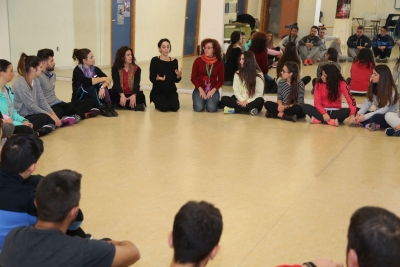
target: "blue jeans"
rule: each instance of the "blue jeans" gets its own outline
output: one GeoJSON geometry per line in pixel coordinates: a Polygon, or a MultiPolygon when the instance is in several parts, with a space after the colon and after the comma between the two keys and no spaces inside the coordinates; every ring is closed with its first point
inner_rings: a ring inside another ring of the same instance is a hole
{"type": "Polygon", "coordinates": [[[218,104],[220,99],[220,95],[219,90],[216,91],[211,98],[205,100],[201,97],[198,89],[196,87],[193,92],[192,97],[193,103],[193,107],[194,111],[199,112],[201,112],[206,108],[208,112],[216,112],[218,109],[218,104]]]}
{"type": "Polygon", "coordinates": [[[264,77],[266,82],[271,81],[273,81],[275,79],[268,74],[264,74],[264,77]]]}

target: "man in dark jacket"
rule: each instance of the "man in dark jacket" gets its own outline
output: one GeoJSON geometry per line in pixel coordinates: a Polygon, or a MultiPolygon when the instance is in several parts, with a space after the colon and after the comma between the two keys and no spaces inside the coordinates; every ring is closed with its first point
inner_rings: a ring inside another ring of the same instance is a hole
{"type": "Polygon", "coordinates": [[[362,26],[358,26],[355,34],[349,37],[347,41],[348,51],[348,56],[354,58],[355,58],[358,53],[361,49],[367,48],[370,49],[372,45],[371,39],[364,35],[364,27],[362,26]]]}
{"type": "Polygon", "coordinates": [[[392,37],[386,33],[388,33],[388,28],[385,26],[383,26],[380,31],[380,34],[375,35],[372,42],[373,44],[373,50],[376,57],[377,62],[383,62],[387,63],[389,58],[391,54],[391,51],[394,46],[394,42],[392,37]]]}

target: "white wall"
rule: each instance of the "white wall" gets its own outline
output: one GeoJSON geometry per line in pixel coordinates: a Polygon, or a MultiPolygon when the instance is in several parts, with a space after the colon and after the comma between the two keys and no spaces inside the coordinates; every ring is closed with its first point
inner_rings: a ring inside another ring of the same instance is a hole
{"type": "Polygon", "coordinates": [[[299,3],[299,9],[297,23],[298,21],[299,30],[299,34],[297,34],[301,37],[308,35],[310,31],[310,29],[314,24],[314,16],[316,9],[316,0],[300,0],[299,3]]]}
{"type": "Polygon", "coordinates": [[[11,59],[10,50],[9,29],[8,14],[7,4],[7,0],[0,0],[0,22],[1,28],[0,49],[0,59],[4,59],[9,60],[11,59]]]}
{"type": "Polygon", "coordinates": [[[182,56],[183,52],[184,30],[185,24],[186,0],[161,1],[159,0],[136,0],[136,25],[135,56],[138,61],[150,61],[152,57],[159,55],[157,44],[160,39],[165,38],[169,39],[172,47],[171,56],[174,57],[182,56]]]}
{"type": "Polygon", "coordinates": [[[262,0],[248,0],[248,2],[247,13],[251,15],[255,18],[256,18],[260,19],[261,9],[262,0]]]}
{"type": "Polygon", "coordinates": [[[14,66],[16,66],[20,57],[21,51],[29,55],[36,55],[38,50],[44,48],[49,48],[55,51],[56,62],[57,66],[69,66],[72,62],[72,51],[74,47],[74,24],[72,15],[73,1],[46,0],[45,4],[40,0],[30,0],[28,1],[8,1],[10,30],[11,56],[11,60],[14,66]],[[56,47],[60,47],[60,51],[56,52],[56,47]]]}
{"type": "Polygon", "coordinates": [[[225,0],[202,0],[201,3],[200,27],[199,32],[199,43],[206,38],[212,38],[217,40],[221,45],[223,44],[224,28],[224,10],[225,0]]]}

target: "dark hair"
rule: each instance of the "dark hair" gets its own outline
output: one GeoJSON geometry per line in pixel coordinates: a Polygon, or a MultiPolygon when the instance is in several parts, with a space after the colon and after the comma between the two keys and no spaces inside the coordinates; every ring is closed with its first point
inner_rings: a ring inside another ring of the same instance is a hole
{"type": "Polygon", "coordinates": [[[135,65],[136,58],[135,60],[135,58],[132,49],[126,46],[122,46],[117,50],[114,61],[113,66],[114,67],[118,69],[120,69],[124,68],[125,60],[125,55],[127,51],[131,51],[132,55],[132,64],[135,65]]]}
{"type": "Polygon", "coordinates": [[[385,29],[387,33],[389,31],[387,26],[382,26],[381,29],[385,29]]]}
{"type": "Polygon", "coordinates": [[[73,58],[75,60],[79,60],[77,61],[81,64],[83,64],[83,59],[87,59],[88,55],[92,51],[86,48],[78,49],[75,48],[73,51],[72,59],[73,58]]]}
{"type": "Polygon", "coordinates": [[[256,30],[252,30],[250,34],[250,36],[251,38],[253,34],[257,32],[256,30]]]}
{"type": "Polygon", "coordinates": [[[172,49],[172,47],[170,41],[166,38],[164,38],[160,40],[157,45],[159,49],[160,48],[161,48],[162,43],[164,42],[168,42],[170,46],[170,53],[172,49]]]}
{"type": "Polygon", "coordinates": [[[274,37],[274,36],[272,31],[267,31],[266,33],[268,37],[268,34],[271,34],[272,38],[271,36],[271,41],[268,42],[268,40],[266,46],[267,48],[271,48],[273,47],[274,37]]]}
{"type": "Polygon", "coordinates": [[[292,30],[293,29],[297,29],[295,30],[299,31],[299,27],[298,26],[294,26],[290,29],[292,30]]]}
{"type": "Polygon", "coordinates": [[[331,47],[327,50],[326,54],[328,55],[328,60],[335,62],[339,61],[338,60],[338,54],[337,50],[331,47]]]}
{"type": "Polygon", "coordinates": [[[286,102],[290,104],[297,103],[298,101],[298,90],[300,82],[300,76],[299,67],[296,62],[288,61],[283,65],[285,66],[289,69],[287,70],[292,73],[291,79],[290,81],[291,89],[288,97],[286,102]]]}
{"type": "Polygon", "coordinates": [[[246,35],[246,33],[244,32],[240,32],[240,35],[246,35]]]}
{"type": "MultiPolygon", "coordinates": [[[[378,104],[378,109],[388,105],[390,106],[398,102],[398,94],[396,86],[391,72],[388,66],[384,64],[375,65],[374,69],[380,76],[377,85],[377,96],[376,96],[378,104]],[[393,93],[395,94],[393,100],[392,97],[393,93]]],[[[371,103],[373,99],[373,83],[371,82],[366,95],[367,98],[371,103]]]]}
{"type": "Polygon", "coordinates": [[[391,267],[398,266],[400,261],[400,218],[391,212],[385,209],[377,207],[362,207],[355,212],[351,217],[347,235],[348,239],[347,252],[351,249],[356,251],[359,266],[366,267],[391,267]]]}
{"type": "MultiPolygon", "coordinates": [[[[321,72],[321,76],[322,76],[322,71],[324,71],[327,77],[326,78],[326,86],[328,93],[328,98],[330,102],[334,102],[340,97],[339,88],[339,83],[345,80],[340,72],[340,71],[335,65],[331,64],[327,64],[322,66],[321,72]]],[[[321,77],[320,77],[318,81],[318,82],[323,83],[321,77]]]]}
{"type": "Polygon", "coordinates": [[[264,32],[256,32],[252,37],[252,42],[250,47],[250,51],[251,50],[256,53],[260,53],[266,50],[267,46],[267,34],[264,32]]]}
{"type": "Polygon", "coordinates": [[[214,247],[218,245],[223,227],[222,216],[219,210],[211,204],[204,201],[198,202],[190,201],[183,205],[175,217],[173,227],[173,233],[174,261],[181,264],[188,263],[199,263],[205,259],[210,254],[214,247]]]}
{"type": "Polygon", "coordinates": [[[30,166],[38,161],[44,150],[43,141],[35,135],[27,134],[16,134],[18,135],[13,135],[9,138],[7,140],[3,146],[1,153],[0,169],[3,170],[16,173],[21,173],[27,170],[30,166]]]}
{"type": "Polygon", "coordinates": [[[35,69],[41,64],[41,60],[38,57],[34,56],[29,56],[24,53],[22,53],[19,60],[17,68],[18,73],[23,77],[24,77],[29,87],[32,89],[31,81],[28,78],[29,72],[30,74],[30,69],[31,67],[35,69]]]}
{"type": "Polygon", "coordinates": [[[372,67],[375,67],[375,60],[373,52],[369,49],[361,49],[356,56],[356,57],[353,62],[353,64],[357,63],[357,61],[360,66],[366,66],[367,70],[368,69],[371,67],[371,63],[372,63],[372,67]]]}
{"type": "MultiPolygon", "coordinates": [[[[241,65],[239,61],[237,75],[238,74],[241,82],[245,84],[248,91],[249,96],[252,97],[255,93],[256,85],[256,81],[257,77],[260,77],[264,82],[264,78],[262,72],[257,63],[255,57],[253,53],[249,51],[245,51],[240,54],[244,56],[244,61],[243,68],[241,65]]],[[[241,56],[240,55],[239,60],[240,61],[241,56]]]]}
{"type": "Polygon", "coordinates": [[[359,26],[358,25],[357,30],[359,29],[364,31],[364,27],[363,26],[359,26]]]}
{"type": "Polygon", "coordinates": [[[314,26],[311,27],[312,30],[313,28],[317,30],[317,33],[319,33],[319,27],[314,25],[314,26]]]}
{"type": "Polygon", "coordinates": [[[38,219],[48,222],[52,222],[59,223],[64,221],[71,209],[79,205],[80,195],[81,179],[82,175],[74,171],[68,170],[62,170],[60,171],[54,172],[41,179],[38,185],[35,197],[37,208],[37,215],[38,219]]]}
{"type": "Polygon", "coordinates": [[[301,61],[298,55],[297,48],[296,44],[293,42],[288,42],[285,47],[285,52],[281,58],[279,59],[278,64],[276,69],[277,73],[277,78],[279,78],[281,74],[281,72],[285,63],[289,61],[295,62],[298,66],[300,72],[301,66],[301,61]]]}
{"type": "Polygon", "coordinates": [[[328,30],[324,27],[323,27],[318,30],[328,30]]]}
{"type": "Polygon", "coordinates": [[[228,60],[230,56],[230,52],[234,44],[238,43],[240,41],[241,33],[240,31],[234,31],[231,33],[230,40],[230,44],[227,50],[226,55],[226,59],[228,60]]]}
{"type": "Polygon", "coordinates": [[[8,67],[12,64],[12,63],[7,60],[3,59],[0,59],[0,72],[6,72],[8,67]]]}
{"type": "Polygon", "coordinates": [[[219,61],[222,61],[221,47],[219,43],[216,39],[207,38],[203,40],[202,39],[201,46],[201,54],[205,53],[204,52],[204,48],[207,43],[212,43],[213,48],[214,50],[214,54],[219,61]]]}
{"type": "Polygon", "coordinates": [[[47,60],[51,57],[54,57],[54,51],[51,49],[46,49],[48,48],[39,50],[38,49],[37,56],[38,57],[43,61],[46,61],[47,60]]]}

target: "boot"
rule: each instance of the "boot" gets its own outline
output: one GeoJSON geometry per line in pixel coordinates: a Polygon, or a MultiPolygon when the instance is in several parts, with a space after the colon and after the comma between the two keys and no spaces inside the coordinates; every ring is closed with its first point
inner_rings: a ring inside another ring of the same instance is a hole
{"type": "Polygon", "coordinates": [[[296,114],[291,116],[286,114],[283,114],[282,118],[281,119],[283,120],[295,122],[297,121],[297,116],[296,114]]]}
{"type": "Polygon", "coordinates": [[[100,113],[103,116],[107,117],[111,117],[113,116],[112,114],[107,107],[103,104],[102,103],[99,107],[100,113]]]}
{"type": "Polygon", "coordinates": [[[268,118],[279,118],[273,114],[272,114],[267,111],[266,110],[265,117],[268,118]]]}
{"type": "Polygon", "coordinates": [[[113,105],[109,103],[104,104],[106,105],[106,107],[108,110],[112,115],[112,116],[117,117],[118,115],[118,114],[114,109],[113,105]]]}
{"type": "Polygon", "coordinates": [[[145,107],[144,103],[140,103],[142,104],[137,104],[134,108],[133,110],[136,111],[145,111],[145,107]]]}

